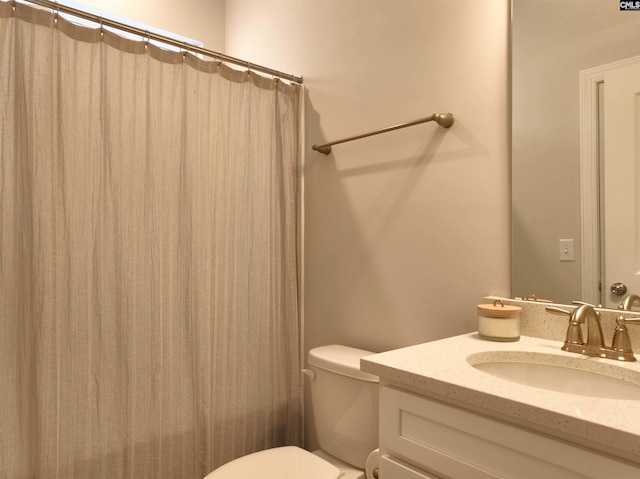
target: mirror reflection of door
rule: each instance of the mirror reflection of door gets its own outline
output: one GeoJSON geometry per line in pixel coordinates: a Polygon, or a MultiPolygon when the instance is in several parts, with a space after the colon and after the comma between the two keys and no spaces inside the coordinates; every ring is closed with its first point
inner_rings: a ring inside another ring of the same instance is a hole
{"type": "Polygon", "coordinates": [[[624,296],[624,289],[618,285],[621,294],[612,293],[612,285],[617,283],[626,286],[627,293],[634,293],[640,295],[640,105],[640,62],[634,62],[625,66],[606,71],[604,77],[604,160],[603,164],[604,186],[604,203],[603,207],[604,221],[604,283],[602,302],[608,307],[616,308],[624,296]]]}
{"type": "Polygon", "coordinates": [[[582,279],[583,300],[616,309],[626,294],[640,293],[640,56],[623,60],[581,72],[581,167],[583,262],[582,279]]]}

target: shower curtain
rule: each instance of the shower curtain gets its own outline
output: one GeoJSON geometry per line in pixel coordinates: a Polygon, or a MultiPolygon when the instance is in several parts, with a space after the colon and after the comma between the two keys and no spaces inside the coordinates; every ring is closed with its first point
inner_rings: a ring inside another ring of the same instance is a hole
{"type": "Polygon", "coordinates": [[[19,4],[0,3],[0,479],[201,478],[215,467],[235,457],[267,447],[300,443],[300,410],[296,238],[296,190],[300,91],[302,87],[121,37],[111,32],[77,26],[44,10],[19,4]]]}

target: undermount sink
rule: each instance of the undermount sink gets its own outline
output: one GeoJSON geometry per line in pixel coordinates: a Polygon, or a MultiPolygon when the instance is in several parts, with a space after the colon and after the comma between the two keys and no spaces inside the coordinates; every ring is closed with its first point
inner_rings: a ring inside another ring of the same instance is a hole
{"type": "Polygon", "coordinates": [[[640,372],[613,365],[607,362],[537,352],[515,351],[487,351],[467,356],[467,362],[478,370],[496,377],[513,382],[542,389],[585,396],[614,399],[640,400],[640,372]]]}

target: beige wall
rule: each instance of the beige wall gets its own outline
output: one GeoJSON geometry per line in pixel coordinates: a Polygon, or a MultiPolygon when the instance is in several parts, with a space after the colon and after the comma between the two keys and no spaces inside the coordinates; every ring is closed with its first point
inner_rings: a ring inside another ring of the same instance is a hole
{"type": "Polygon", "coordinates": [[[509,246],[508,57],[508,0],[340,0],[227,0],[227,53],[303,76],[307,90],[305,192],[306,235],[305,288],[306,343],[308,347],[337,342],[379,351],[471,330],[475,328],[475,304],[487,293],[509,294],[509,246]],[[448,132],[430,123],[334,147],[333,155],[328,157],[310,150],[310,146],[428,115],[441,110],[455,113],[457,122],[448,132]]]}
{"type": "MultiPolygon", "coordinates": [[[[510,192],[508,93],[508,0],[268,0],[228,0],[226,4],[226,53],[303,76],[306,88],[305,243],[305,291],[306,349],[323,344],[338,343],[380,351],[474,330],[476,322],[475,306],[485,294],[510,294],[510,192]],[[333,156],[326,157],[311,150],[310,146],[440,112],[453,112],[458,122],[447,132],[430,123],[334,147],[333,156]]],[[[315,447],[313,429],[308,428],[307,445],[315,447]]]]}

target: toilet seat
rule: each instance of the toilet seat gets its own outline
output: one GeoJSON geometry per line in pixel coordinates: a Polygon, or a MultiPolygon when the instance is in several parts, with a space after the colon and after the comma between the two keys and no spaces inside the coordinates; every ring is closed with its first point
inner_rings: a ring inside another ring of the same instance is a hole
{"type": "Polygon", "coordinates": [[[301,448],[294,446],[285,446],[265,450],[244,456],[227,463],[208,474],[204,479],[245,479],[249,478],[264,479],[337,479],[340,475],[340,470],[332,464],[301,448]]]}

